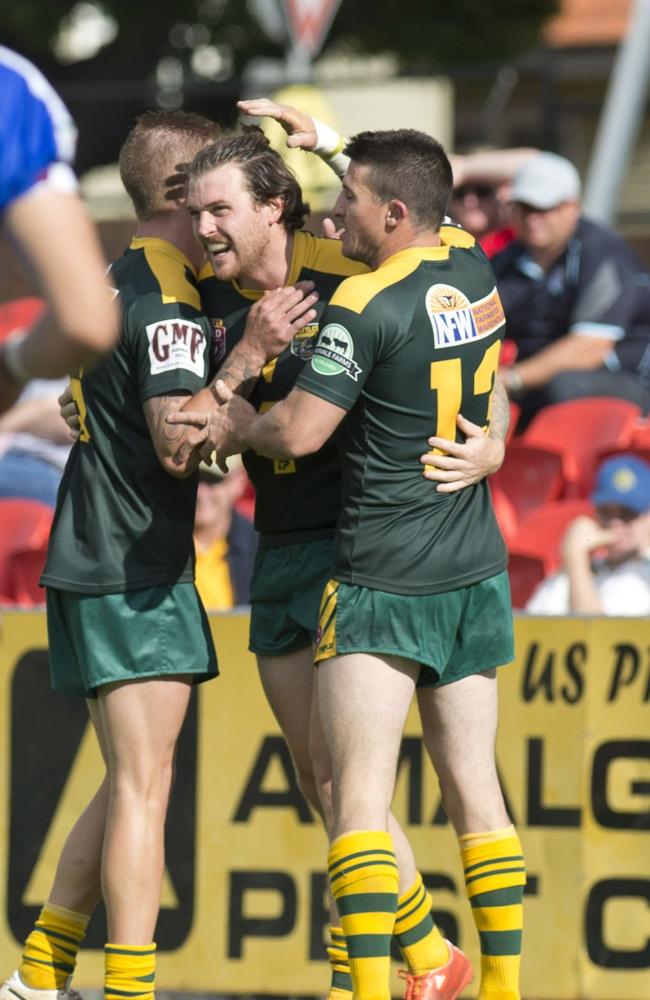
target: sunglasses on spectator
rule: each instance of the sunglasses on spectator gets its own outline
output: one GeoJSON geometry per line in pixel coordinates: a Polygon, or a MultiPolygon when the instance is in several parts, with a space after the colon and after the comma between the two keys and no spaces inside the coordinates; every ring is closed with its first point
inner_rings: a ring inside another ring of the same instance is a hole
{"type": "Polygon", "coordinates": [[[493,195],[494,189],[490,185],[477,183],[473,184],[468,183],[453,189],[453,198],[460,200],[464,199],[468,195],[473,194],[479,198],[485,198],[493,195]]]}

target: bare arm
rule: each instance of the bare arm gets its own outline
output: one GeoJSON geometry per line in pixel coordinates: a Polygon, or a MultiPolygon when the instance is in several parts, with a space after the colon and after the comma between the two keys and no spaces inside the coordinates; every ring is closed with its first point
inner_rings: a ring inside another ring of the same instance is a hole
{"type": "Polygon", "coordinates": [[[281,104],[265,98],[237,102],[238,108],[246,114],[256,117],[270,117],[277,121],[288,134],[287,147],[298,148],[313,152],[321,158],[340,179],[344,176],[349,164],[349,158],[342,151],[346,142],[332,127],[290,105],[281,104]]]}
{"type": "Polygon", "coordinates": [[[29,433],[58,444],[69,444],[70,438],[67,426],[61,416],[57,397],[48,395],[40,398],[20,400],[0,417],[0,433],[29,433]]]}
{"type": "Polygon", "coordinates": [[[346,415],[346,410],[299,388],[294,388],[285,400],[278,403],[265,414],[250,421],[246,431],[246,444],[260,454],[270,458],[297,458],[318,451],[331,435],[346,415]]]}
{"type": "Polygon", "coordinates": [[[250,447],[261,455],[271,458],[297,458],[317,451],[328,439],[346,414],[346,410],[295,387],[285,399],[277,403],[265,415],[258,415],[249,402],[233,393],[222,382],[218,388],[219,394],[228,401],[214,412],[185,411],[182,415],[170,415],[170,421],[177,422],[180,418],[184,424],[194,427],[194,449],[201,452],[206,460],[216,450],[219,465],[225,469],[225,459],[250,447]]]}
{"type": "Polygon", "coordinates": [[[36,280],[50,308],[22,342],[20,361],[28,376],[48,378],[61,377],[74,368],[92,362],[113,346],[119,331],[119,309],[105,277],[106,266],[95,228],[83,203],[78,195],[48,190],[36,190],[10,204],[4,219],[9,234],[36,280]]]}
{"type": "Polygon", "coordinates": [[[427,442],[437,453],[427,452],[419,458],[424,467],[423,477],[437,483],[436,491],[450,493],[475,484],[501,467],[505,453],[505,439],[509,424],[509,401],[501,382],[497,378],[492,397],[490,427],[488,435],[480,427],[458,414],[457,426],[466,437],[461,443],[438,437],[430,437],[427,442]]]}
{"type": "Polygon", "coordinates": [[[573,334],[567,334],[529,358],[504,371],[503,376],[506,388],[514,397],[520,392],[546,385],[550,379],[561,372],[569,370],[594,370],[602,366],[606,357],[616,342],[610,338],[573,334]]]}
{"type": "Polygon", "coordinates": [[[166,420],[171,413],[178,411],[190,397],[189,393],[179,392],[171,395],[153,397],[143,402],[143,409],[153,444],[160,461],[166,471],[177,478],[186,478],[194,472],[200,461],[200,454],[189,449],[184,461],[178,462],[175,457],[190,430],[182,424],[172,424],[166,420]]]}
{"type": "MultiPolygon", "coordinates": [[[[268,292],[250,308],[248,315],[244,335],[222,365],[215,380],[207,387],[188,399],[183,406],[170,413],[170,423],[182,424],[189,412],[193,416],[199,411],[214,413],[231,392],[246,397],[250,394],[266,363],[281,353],[301,328],[315,319],[317,314],[314,306],[318,299],[317,293],[313,292],[314,282],[304,281],[296,284],[268,292]],[[225,394],[219,389],[225,387],[225,394]]],[[[215,448],[223,433],[221,420],[214,418],[210,427],[207,421],[203,426],[187,419],[186,433],[180,441],[176,459],[181,466],[185,465],[193,448],[207,456],[207,443],[213,439],[215,448]]]]}
{"type": "Polygon", "coordinates": [[[569,582],[569,609],[571,613],[592,614],[603,614],[603,609],[591,567],[591,553],[597,548],[611,544],[613,539],[612,532],[603,528],[591,517],[581,516],[571,523],[562,541],[562,553],[569,582]]]}

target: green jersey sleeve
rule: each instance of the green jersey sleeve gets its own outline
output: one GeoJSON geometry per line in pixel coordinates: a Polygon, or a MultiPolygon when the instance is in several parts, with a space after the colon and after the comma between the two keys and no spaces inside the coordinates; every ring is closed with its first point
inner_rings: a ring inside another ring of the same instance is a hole
{"type": "Polygon", "coordinates": [[[129,310],[127,321],[127,339],[134,363],[133,367],[137,381],[140,401],[178,391],[186,391],[190,394],[197,392],[206,384],[209,364],[209,338],[205,321],[187,307],[177,304],[172,308],[159,305],[157,309],[144,307],[137,303],[129,310]]]}

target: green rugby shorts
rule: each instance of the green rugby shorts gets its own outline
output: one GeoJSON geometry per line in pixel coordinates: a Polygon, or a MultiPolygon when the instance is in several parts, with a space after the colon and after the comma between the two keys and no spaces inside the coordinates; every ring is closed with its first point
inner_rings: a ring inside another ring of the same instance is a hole
{"type": "Polygon", "coordinates": [[[192,675],[195,683],[218,675],[217,659],[205,610],[193,583],[181,583],[104,595],[88,595],[47,587],[47,618],[52,686],[56,691],[93,698],[98,687],[110,683],[179,675],[192,675]]]}
{"type": "Polygon", "coordinates": [[[258,549],[253,571],[250,596],[251,612],[249,649],[256,654],[268,656],[283,655],[312,645],[317,631],[320,603],[324,588],[333,571],[334,543],[332,538],[283,546],[258,549]]]}
{"type": "Polygon", "coordinates": [[[394,655],[407,658],[422,665],[418,686],[443,685],[512,661],[514,657],[513,623],[508,575],[506,571],[483,581],[449,592],[432,595],[398,595],[332,580],[326,586],[322,600],[315,658],[317,663],[338,655],[360,652],[394,655]]]}

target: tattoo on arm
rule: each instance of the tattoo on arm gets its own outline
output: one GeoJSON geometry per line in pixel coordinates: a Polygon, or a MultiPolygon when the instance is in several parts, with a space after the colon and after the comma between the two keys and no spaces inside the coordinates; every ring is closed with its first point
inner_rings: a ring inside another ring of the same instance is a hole
{"type": "Polygon", "coordinates": [[[170,455],[175,453],[190,429],[184,425],[167,423],[166,418],[169,413],[179,410],[190,397],[190,393],[179,392],[168,395],[152,397],[144,402],[143,408],[153,443],[159,456],[164,455],[170,455]]]}
{"type": "Polygon", "coordinates": [[[259,359],[252,358],[245,348],[238,344],[221,366],[214,381],[221,380],[235,393],[245,398],[249,397],[261,373],[263,366],[259,359]]]}
{"type": "Polygon", "coordinates": [[[508,397],[500,380],[497,378],[493,391],[491,412],[490,429],[490,436],[501,441],[505,441],[510,419],[510,409],[508,397]]]}

